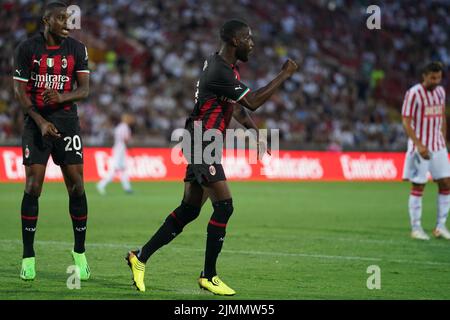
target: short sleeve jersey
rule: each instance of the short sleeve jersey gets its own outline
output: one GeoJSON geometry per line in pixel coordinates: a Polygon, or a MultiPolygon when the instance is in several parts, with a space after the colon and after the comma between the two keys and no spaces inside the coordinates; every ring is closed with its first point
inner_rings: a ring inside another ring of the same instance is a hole
{"type": "Polygon", "coordinates": [[[129,127],[126,123],[122,122],[114,129],[114,147],[123,148],[127,147],[126,146],[126,142],[130,139],[131,135],[131,131],[129,127]]]}
{"type": "Polygon", "coordinates": [[[205,61],[197,86],[197,90],[195,96],[195,108],[188,119],[195,121],[201,121],[204,129],[217,129],[223,132],[229,126],[233,112],[234,104],[243,98],[250,90],[247,86],[240,81],[239,68],[235,65],[231,65],[224,60],[217,52],[205,61]]]}
{"type": "Polygon", "coordinates": [[[47,114],[54,117],[77,117],[77,108],[75,103],[71,102],[60,104],[45,104],[43,100],[42,94],[47,88],[56,90],[60,93],[70,92],[75,89],[76,79],[77,73],[89,73],[88,64],[88,56],[87,49],[84,44],[70,37],[65,38],[60,45],[52,47],[46,45],[45,39],[43,33],[39,33],[31,38],[24,41],[16,48],[14,62],[14,71],[13,80],[27,83],[26,92],[28,96],[38,112],[42,114],[47,114]]]}

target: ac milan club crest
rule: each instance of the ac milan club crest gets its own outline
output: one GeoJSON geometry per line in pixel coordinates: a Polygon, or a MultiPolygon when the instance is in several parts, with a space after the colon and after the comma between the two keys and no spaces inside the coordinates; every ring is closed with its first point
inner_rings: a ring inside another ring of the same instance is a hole
{"type": "Polygon", "coordinates": [[[28,147],[27,145],[24,152],[24,154],[25,158],[29,158],[30,152],[29,148],[28,147]]]}
{"type": "Polygon", "coordinates": [[[61,65],[63,69],[67,68],[67,60],[64,56],[61,61],[62,65],[61,65]]]}
{"type": "Polygon", "coordinates": [[[216,170],[214,166],[212,164],[209,168],[209,171],[212,176],[214,176],[216,174],[216,170]]]}

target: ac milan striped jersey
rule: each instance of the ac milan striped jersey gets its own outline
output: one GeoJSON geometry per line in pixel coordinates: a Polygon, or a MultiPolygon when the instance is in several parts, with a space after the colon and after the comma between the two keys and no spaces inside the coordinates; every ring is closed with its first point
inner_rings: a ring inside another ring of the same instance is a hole
{"type": "Polygon", "coordinates": [[[42,94],[47,88],[56,90],[60,93],[69,92],[73,90],[77,79],[77,73],[89,73],[88,66],[88,57],[87,50],[84,44],[70,37],[65,38],[60,45],[52,47],[47,46],[43,33],[39,33],[23,42],[16,48],[15,57],[15,66],[13,78],[16,81],[21,81],[27,83],[26,92],[37,112],[53,117],[77,117],[77,108],[75,103],[71,102],[60,104],[45,105],[42,94]]]}
{"type": "Polygon", "coordinates": [[[217,52],[206,60],[197,85],[197,90],[195,96],[195,106],[193,111],[187,121],[186,127],[189,128],[188,123],[192,121],[201,121],[204,129],[217,129],[223,132],[229,126],[233,112],[234,104],[243,98],[250,90],[247,86],[240,81],[240,75],[237,65],[231,65],[224,60],[217,52]]]}
{"type": "MultiPolygon", "coordinates": [[[[406,93],[402,108],[402,117],[411,117],[411,125],[418,139],[431,151],[438,151],[446,147],[446,143],[445,138],[442,132],[442,127],[445,115],[445,91],[442,86],[438,86],[433,90],[428,90],[421,84],[417,84],[409,89],[406,93]]],[[[416,147],[411,139],[408,140],[408,152],[414,151],[416,147]]]]}

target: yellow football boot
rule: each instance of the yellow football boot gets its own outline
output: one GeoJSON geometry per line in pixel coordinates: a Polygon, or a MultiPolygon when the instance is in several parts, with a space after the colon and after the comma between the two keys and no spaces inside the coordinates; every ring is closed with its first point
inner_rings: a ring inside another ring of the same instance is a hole
{"type": "Polygon", "coordinates": [[[144,273],[145,275],[145,264],[138,260],[136,255],[136,251],[129,251],[125,259],[127,262],[132,272],[132,280],[134,281],[133,285],[141,292],[145,292],[144,273]]]}
{"type": "Polygon", "coordinates": [[[236,292],[224,283],[217,275],[215,276],[210,280],[209,279],[204,277],[203,272],[198,280],[199,287],[202,289],[207,290],[211,292],[216,295],[229,296],[235,295],[237,293],[236,292]]]}

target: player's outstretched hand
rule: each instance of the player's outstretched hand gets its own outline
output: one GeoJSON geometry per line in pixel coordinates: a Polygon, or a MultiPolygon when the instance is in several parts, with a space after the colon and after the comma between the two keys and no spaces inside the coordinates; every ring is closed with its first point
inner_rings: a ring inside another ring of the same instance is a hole
{"type": "Polygon", "coordinates": [[[293,75],[296,71],[298,68],[298,66],[296,62],[291,59],[289,59],[283,64],[282,69],[282,71],[286,73],[289,77],[293,75]]]}
{"type": "Polygon", "coordinates": [[[40,129],[43,137],[44,136],[54,137],[58,138],[62,136],[61,135],[56,128],[53,123],[47,121],[43,123],[42,123],[40,127],[40,129]]]}
{"type": "Polygon", "coordinates": [[[45,104],[53,104],[62,103],[63,101],[61,94],[57,91],[53,89],[47,89],[42,93],[43,99],[45,104]]]}

